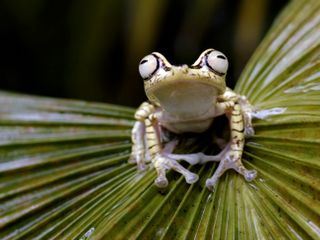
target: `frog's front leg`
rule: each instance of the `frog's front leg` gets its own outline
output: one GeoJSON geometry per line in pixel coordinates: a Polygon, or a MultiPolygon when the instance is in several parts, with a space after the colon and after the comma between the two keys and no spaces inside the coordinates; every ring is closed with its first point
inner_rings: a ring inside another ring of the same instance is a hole
{"type": "Polygon", "coordinates": [[[254,135],[253,123],[252,125],[253,114],[256,113],[257,109],[251,105],[247,98],[244,96],[237,95],[239,96],[238,101],[239,104],[241,108],[241,112],[243,113],[244,123],[244,132],[245,136],[249,137],[254,135]]]}
{"type": "Polygon", "coordinates": [[[247,170],[244,166],[241,160],[244,146],[245,139],[244,130],[244,125],[243,114],[240,105],[236,102],[233,107],[228,106],[228,104],[221,104],[222,107],[227,107],[225,110],[229,120],[230,126],[231,135],[230,137],[230,141],[225,150],[218,167],[215,172],[213,176],[206,181],[206,186],[211,190],[213,190],[216,183],[220,176],[222,176],[225,171],[229,169],[234,169],[239,173],[244,176],[247,181],[252,181],[256,177],[257,173],[255,170],[247,170]]]}
{"type": "Polygon", "coordinates": [[[154,106],[148,103],[143,103],[136,112],[135,116],[138,121],[136,123],[132,131],[132,137],[133,145],[132,150],[131,159],[137,163],[139,169],[145,169],[145,157],[149,156],[154,167],[157,173],[157,177],[155,181],[156,186],[163,188],[168,185],[168,181],[166,177],[166,172],[171,169],[172,169],[182,174],[185,178],[187,183],[192,184],[198,180],[198,175],[191,172],[178,163],[175,159],[169,157],[169,155],[173,150],[175,146],[174,142],[170,143],[163,149],[161,139],[162,134],[162,130],[159,125],[158,121],[154,114],[155,110],[154,106]]]}
{"type": "Polygon", "coordinates": [[[254,131],[252,123],[253,114],[257,111],[256,110],[250,103],[246,97],[238,94],[233,91],[229,88],[227,88],[224,94],[218,97],[218,100],[222,101],[218,104],[227,106],[236,102],[240,105],[241,111],[243,115],[244,127],[244,133],[246,137],[254,135],[254,131]]]}

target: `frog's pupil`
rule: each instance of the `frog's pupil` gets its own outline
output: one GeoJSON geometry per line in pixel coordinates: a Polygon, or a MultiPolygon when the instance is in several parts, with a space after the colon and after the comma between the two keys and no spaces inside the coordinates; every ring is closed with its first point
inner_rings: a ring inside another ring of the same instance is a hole
{"type": "Polygon", "coordinates": [[[142,60],[140,63],[140,65],[145,63],[149,60],[142,60]]]}
{"type": "Polygon", "coordinates": [[[217,58],[224,59],[225,60],[227,58],[222,55],[218,55],[217,58]]]}

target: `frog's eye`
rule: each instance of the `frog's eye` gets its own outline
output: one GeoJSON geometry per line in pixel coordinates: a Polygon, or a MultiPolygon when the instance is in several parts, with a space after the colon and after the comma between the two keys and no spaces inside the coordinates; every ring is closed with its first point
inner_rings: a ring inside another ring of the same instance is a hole
{"type": "Polygon", "coordinates": [[[159,68],[160,64],[159,65],[159,60],[157,56],[153,54],[149,54],[151,55],[148,55],[141,60],[139,64],[139,72],[141,76],[143,79],[147,79],[151,77],[159,68]]]}
{"type": "Polygon", "coordinates": [[[228,67],[228,61],[225,55],[219,51],[213,50],[206,55],[206,59],[205,59],[207,67],[212,71],[222,76],[222,75],[226,74],[228,67]]]}

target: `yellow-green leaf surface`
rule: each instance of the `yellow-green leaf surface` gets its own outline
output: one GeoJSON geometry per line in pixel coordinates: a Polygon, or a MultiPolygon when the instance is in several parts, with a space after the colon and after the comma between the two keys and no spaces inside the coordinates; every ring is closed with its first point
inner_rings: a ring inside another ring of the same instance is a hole
{"type": "MultiPolygon", "coordinates": [[[[166,191],[160,191],[152,184],[155,177],[154,170],[138,173],[135,166],[127,164],[130,148],[130,131],[134,122],[133,109],[105,104],[53,99],[0,92],[0,239],[234,239],[320,239],[320,37],[320,0],[295,0],[286,7],[252,57],[237,84],[236,91],[248,97],[259,110],[282,109],[283,113],[254,121],[255,135],[246,141],[244,163],[248,168],[257,170],[259,176],[250,184],[231,170],[219,180],[215,193],[209,192],[205,187],[205,181],[215,170],[216,164],[190,167],[192,171],[200,173],[199,183],[189,186],[179,174],[169,173],[170,185],[166,191]]],[[[199,147],[189,146],[188,151],[199,147]]]]}

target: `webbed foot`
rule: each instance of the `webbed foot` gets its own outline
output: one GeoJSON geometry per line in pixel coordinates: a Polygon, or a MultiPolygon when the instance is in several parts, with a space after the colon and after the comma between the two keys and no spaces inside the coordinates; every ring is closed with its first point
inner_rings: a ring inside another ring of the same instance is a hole
{"type": "Polygon", "coordinates": [[[218,167],[212,177],[207,179],[206,183],[206,187],[211,191],[215,191],[215,186],[220,177],[229,169],[233,169],[243,176],[245,180],[249,182],[255,179],[257,175],[257,171],[255,170],[249,170],[245,168],[241,160],[241,159],[236,156],[232,155],[232,152],[228,151],[222,159],[218,166],[218,167]]]}
{"type": "Polygon", "coordinates": [[[168,186],[168,181],[166,177],[166,172],[171,169],[182,174],[188,184],[192,184],[198,181],[199,178],[197,174],[191,172],[187,169],[185,168],[174,159],[169,157],[162,153],[156,155],[152,162],[157,172],[157,177],[155,181],[155,185],[160,188],[164,188],[168,186]]]}
{"type": "Polygon", "coordinates": [[[201,152],[188,154],[170,154],[172,153],[167,154],[167,156],[173,159],[178,160],[182,160],[187,162],[192,165],[199,164],[203,164],[203,163],[215,161],[220,162],[223,157],[229,149],[231,143],[228,143],[225,147],[219,154],[215,155],[207,155],[201,152]]]}

